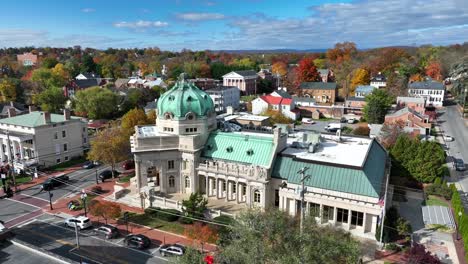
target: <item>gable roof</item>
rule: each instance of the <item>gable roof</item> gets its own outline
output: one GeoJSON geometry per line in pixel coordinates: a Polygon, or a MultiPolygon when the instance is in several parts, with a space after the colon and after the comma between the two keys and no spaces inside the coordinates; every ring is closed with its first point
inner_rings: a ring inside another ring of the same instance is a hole
{"type": "Polygon", "coordinates": [[[83,72],[85,73],[80,73],[77,77],[80,75],[83,75],[86,79],[101,78],[101,76],[97,74],[88,72],[83,72]]]}
{"type": "Polygon", "coordinates": [[[383,76],[383,74],[379,72],[379,73],[371,78],[371,82],[386,82],[386,78],[384,74],[383,76]]]}
{"type": "Polygon", "coordinates": [[[336,90],[337,86],[338,85],[334,82],[304,82],[300,84],[300,88],[302,89],[319,90],[336,90]]]}
{"type": "MultiPolygon", "coordinates": [[[[9,118],[1,119],[0,118],[0,123],[4,124],[8,124],[21,126],[28,127],[36,127],[44,125],[46,125],[44,117],[44,112],[40,111],[35,111],[30,113],[9,118]]],[[[68,122],[70,121],[65,119],[63,115],[55,114],[50,114],[51,118],[51,123],[55,123],[68,122]]],[[[74,120],[80,119],[80,117],[72,116],[71,115],[71,119],[74,120]]]]}
{"type": "Polygon", "coordinates": [[[14,108],[16,113],[21,113],[26,111],[26,105],[15,102],[9,102],[11,103],[4,102],[6,103],[0,103],[0,108],[1,110],[0,115],[4,116],[8,116],[8,109],[13,108],[14,108]]]}
{"type": "Polygon", "coordinates": [[[99,83],[97,79],[93,78],[91,79],[79,79],[72,81],[76,84],[75,85],[82,89],[88,88],[94,86],[99,86],[99,83]]]}
{"type": "Polygon", "coordinates": [[[376,87],[369,85],[360,85],[356,87],[355,92],[358,92],[366,94],[370,94],[374,89],[378,89],[376,87]]]}
{"type": "Polygon", "coordinates": [[[319,69],[316,71],[318,71],[320,75],[328,75],[330,71],[328,70],[330,69],[319,69]]]}
{"type": "Polygon", "coordinates": [[[293,97],[290,94],[283,90],[277,90],[273,91],[270,95],[274,93],[276,93],[280,96],[284,98],[288,98],[290,99],[293,97]]]}
{"type": "Polygon", "coordinates": [[[444,90],[445,88],[444,84],[439,82],[431,81],[427,80],[427,81],[418,82],[414,82],[409,85],[409,88],[412,89],[425,89],[440,90],[444,90]]]}
{"type": "Polygon", "coordinates": [[[305,180],[305,185],[311,187],[372,197],[379,198],[382,192],[384,183],[385,171],[387,156],[386,152],[380,144],[373,140],[367,153],[366,158],[362,167],[333,166],[332,164],[327,164],[315,162],[308,160],[302,160],[298,158],[280,154],[277,158],[272,173],[272,177],[286,180],[290,183],[297,184],[301,184],[301,176],[296,172],[304,167],[310,167],[309,174],[312,176],[305,180]]]}
{"type": "Polygon", "coordinates": [[[210,159],[217,159],[250,164],[269,167],[273,159],[274,143],[272,137],[267,137],[255,136],[239,133],[229,133],[216,131],[211,133],[206,143],[201,156],[210,159]]]}
{"type": "Polygon", "coordinates": [[[257,76],[257,72],[253,70],[244,70],[240,71],[233,71],[224,75],[223,76],[223,77],[231,74],[234,73],[239,75],[245,77],[257,76]]]}
{"type": "Polygon", "coordinates": [[[423,104],[424,106],[425,101],[423,97],[408,97],[398,96],[397,99],[397,103],[416,103],[423,104]]]}
{"type": "Polygon", "coordinates": [[[288,98],[279,97],[268,95],[264,96],[259,97],[266,102],[271,105],[289,105],[292,103],[292,99],[288,98]]]}

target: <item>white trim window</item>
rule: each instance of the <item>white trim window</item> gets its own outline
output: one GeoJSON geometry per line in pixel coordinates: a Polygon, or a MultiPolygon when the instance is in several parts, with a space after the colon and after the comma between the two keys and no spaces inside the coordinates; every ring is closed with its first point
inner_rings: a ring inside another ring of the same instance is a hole
{"type": "Polygon", "coordinates": [[[254,193],[254,203],[260,203],[261,201],[261,195],[259,190],[255,190],[254,193]]]}

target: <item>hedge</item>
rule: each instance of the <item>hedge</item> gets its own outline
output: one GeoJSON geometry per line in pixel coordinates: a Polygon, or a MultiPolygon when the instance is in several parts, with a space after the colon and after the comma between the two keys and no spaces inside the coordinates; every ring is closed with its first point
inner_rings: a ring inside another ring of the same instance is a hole
{"type": "Polygon", "coordinates": [[[467,215],[463,206],[459,192],[456,189],[452,183],[451,188],[453,191],[452,199],[451,201],[455,216],[455,221],[457,222],[459,229],[459,231],[464,242],[464,248],[467,253],[465,256],[465,259],[468,259],[468,215],[467,215]],[[462,212],[462,216],[460,218],[458,215],[459,212],[462,212]]]}

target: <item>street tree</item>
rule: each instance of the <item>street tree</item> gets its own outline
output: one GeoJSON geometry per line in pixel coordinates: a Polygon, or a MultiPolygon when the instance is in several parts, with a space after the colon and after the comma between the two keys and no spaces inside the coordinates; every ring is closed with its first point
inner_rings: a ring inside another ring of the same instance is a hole
{"type": "Polygon", "coordinates": [[[93,59],[94,58],[87,54],[84,54],[82,58],[81,71],[83,72],[98,73],[97,70],[97,66],[93,59]]]}
{"type": "Polygon", "coordinates": [[[100,161],[111,166],[112,172],[113,177],[115,177],[114,173],[117,163],[127,159],[130,153],[130,148],[129,139],[121,128],[111,124],[112,125],[103,130],[98,132],[95,138],[91,142],[91,148],[88,154],[88,159],[91,160],[100,161]]]}
{"type": "Polygon", "coordinates": [[[182,203],[182,211],[185,216],[187,216],[187,218],[182,218],[184,222],[188,223],[192,223],[194,221],[190,218],[204,218],[204,211],[205,211],[207,207],[208,201],[200,192],[194,192],[196,193],[191,193],[189,198],[187,200],[183,200],[182,203]]]}
{"type": "Polygon", "coordinates": [[[354,71],[353,76],[351,80],[351,87],[350,94],[353,95],[354,95],[356,87],[359,85],[365,85],[369,84],[370,80],[370,76],[369,72],[365,69],[361,68],[359,68],[354,71]]]}
{"type": "Polygon", "coordinates": [[[141,109],[134,108],[128,112],[122,117],[121,126],[124,131],[124,133],[128,135],[129,136],[135,133],[134,127],[138,125],[143,125],[150,124],[154,121],[150,121],[144,111],[141,109]]]}
{"type": "Polygon", "coordinates": [[[89,211],[90,214],[95,216],[98,217],[98,221],[99,221],[99,217],[102,217],[104,209],[105,209],[103,203],[98,200],[91,200],[88,205],[89,211]]]}
{"type": "Polygon", "coordinates": [[[92,87],[87,89],[83,90],[77,92],[75,98],[73,102],[75,112],[92,119],[98,119],[109,118],[113,116],[118,110],[118,96],[107,88],[92,87]]]}
{"type": "Polygon", "coordinates": [[[320,80],[320,76],[317,70],[317,68],[314,64],[314,58],[310,57],[306,57],[299,61],[299,65],[296,70],[297,74],[296,79],[296,85],[298,86],[303,82],[313,82],[318,81],[320,80]]]}
{"type": "Polygon", "coordinates": [[[356,263],[359,256],[359,245],[350,234],[342,230],[327,226],[321,226],[315,223],[314,217],[306,217],[302,234],[299,228],[298,220],[279,210],[270,210],[263,212],[259,210],[247,210],[239,215],[231,227],[230,238],[228,242],[219,246],[219,252],[216,256],[216,263],[231,263],[235,264],[250,263],[356,263]]]}
{"type": "Polygon", "coordinates": [[[102,216],[105,220],[107,225],[107,221],[110,219],[116,219],[120,217],[122,213],[121,207],[118,204],[110,202],[102,202],[103,205],[102,216]]]}
{"type": "Polygon", "coordinates": [[[62,109],[63,109],[67,99],[66,98],[63,93],[63,90],[58,87],[51,87],[46,89],[39,94],[35,97],[35,102],[40,105],[40,106],[43,111],[47,111],[53,113],[60,113],[62,109]]]}
{"type": "Polygon", "coordinates": [[[365,118],[369,124],[381,124],[385,121],[385,116],[390,108],[393,101],[393,98],[389,95],[387,91],[382,89],[375,89],[373,92],[365,97],[366,104],[363,110],[365,118]]]}
{"type": "Polygon", "coordinates": [[[201,249],[202,253],[204,249],[204,245],[208,243],[214,243],[216,242],[218,237],[216,231],[209,226],[210,225],[199,223],[201,222],[197,222],[185,228],[185,230],[184,235],[195,243],[201,245],[201,249]]]}
{"type": "Polygon", "coordinates": [[[440,63],[436,61],[432,61],[426,66],[425,71],[426,75],[430,77],[435,80],[440,81],[442,80],[442,67],[440,63]]]}
{"type": "Polygon", "coordinates": [[[280,77],[284,77],[287,73],[288,72],[287,65],[285,62],[281,61],[276,61],[272,66],[272,73],[276,75],[279,75],[280,77]]]}
{"type": "Polygon", "coordinates": [[[5,78],[0,83],[0,100],[1,102],[5,102],[16,101],[17,97],[17,94],[16,85],[12,80],[5,78]]]}

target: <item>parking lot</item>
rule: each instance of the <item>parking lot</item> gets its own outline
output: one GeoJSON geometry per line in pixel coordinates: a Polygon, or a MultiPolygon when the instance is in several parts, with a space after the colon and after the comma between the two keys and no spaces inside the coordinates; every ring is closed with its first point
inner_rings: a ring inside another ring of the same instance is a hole
{"type": "Polygon", "coordinates": [[[79,231],[79,249],[77,246],[75,230],[65,226],[64,219],[56,216],[46,214],[28,223],[21,226],[14,230],[17,239],[33,244],[41,248],[72,260],[79,261],[85,259],[87,263],[117,263],[121,264],[130,263],[168,263],[167,259],[160,256],[158,250],[162,242],[152,240],[149,249],[141,250],[126,247],[123,237],[118,237],[114,239],[108,239],[98,235],[94,230],[98,225],[88,229],[79,231]]]}

